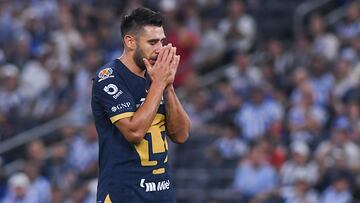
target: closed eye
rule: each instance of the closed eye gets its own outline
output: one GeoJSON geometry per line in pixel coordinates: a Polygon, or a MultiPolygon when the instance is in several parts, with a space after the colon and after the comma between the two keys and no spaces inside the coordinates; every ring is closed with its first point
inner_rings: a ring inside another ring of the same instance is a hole
{"type": "Polygon", "coordinates": [[[148,43],[151,45],[155,45],[159,42],[161,42],[161,44],[163,44],[165,40],[165,38],[161,39],[152,39],[148,40],[148,43]]]}
{"type": "Polygon", "coordinates": [[[150,45],[155,45],[161,40],[155,39],[154,40],[150,40],[148,41],[150,45]]]}

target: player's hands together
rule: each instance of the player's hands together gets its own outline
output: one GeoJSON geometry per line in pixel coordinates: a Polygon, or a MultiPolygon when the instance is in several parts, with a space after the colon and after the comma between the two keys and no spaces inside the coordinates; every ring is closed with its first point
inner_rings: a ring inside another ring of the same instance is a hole
{"type": "Polygon", "coordinates": [[[177,69],[179,63],[180,57],[179,55],[176,55],[176,47],[173,47],[172,44],[169,44],[163,47],[162,47],[160,51],[157,59],[153,67],[151,67],[151,65],[147,59],[143,59],[148,73],[153,82],[158,82],[165,87],[173,83],[177,69]]]}
{"type": "Polygon", "coordinates": [[[172,85],[174,81],[177,70],[180,60],[180,55],[176,55],[176,47],[173,47],[174,54],[169,68],[170,68],[171,74],[170,83],[167,85],[172,85]]]}

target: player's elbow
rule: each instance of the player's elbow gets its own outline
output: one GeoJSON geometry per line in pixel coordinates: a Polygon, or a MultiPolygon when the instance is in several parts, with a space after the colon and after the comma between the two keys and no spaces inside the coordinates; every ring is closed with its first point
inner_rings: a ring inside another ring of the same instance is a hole
{"type": "Polygon", "coordinates": [[[172,141],[175,143],[179,144],[183,144],[184,143],[188,140],[189,136],[189,133],[187,132],[180,132],[175,134],[171,136],[170,136],[172,141]]]}
{"type": "Polygon", "coordinates": [[[144,137],[145,133],[140,131],[132,131],[128,133],[125,137],[126,138],[128,142],[135,144],[137,144],[141,142],[141,141],[144,137]]]}
{"type": "Polygon", "coordinates": [[[122,134],[126,140],[130,143],[136,144],[140,143],[143,138],[144,138],[145,132],[140,131],[142,130],[136,129],[126,128],[122,128],[122,129],[118,127],[118,129],[122,134]]]}
{"type": "Polygon", "coordinates": [[[182,134],[181,137],[180,135],[178,140],[177,138],[177,143],[179,144],[183,144],[184,143],[188,140],[189,136],[189,134],[187,133],[182,134]]]}
{"type": "Polygon", "coordinates": [[[182,144],[186,142],[188,140],[189,136],[190,128],[191,128],[191,124],[190,119],[187,119],[187,121],[185,125],[184,124],[184,128],[177,133],[176,134],[174,137],[175,139],[173,141],[178,144],[182,144]]]}
{"type": "Polygon", "coordinates": [[[117,128],[121,133],[126,140],[130,143],[136,144],[141,142],[144,137],[146,133],[146,132],[144,127],[141,127],[141,125],[135,122],[132,122],[132,118],[130,117],[128,118],[124,118],[116,122],[115,124],[117,128]]]}

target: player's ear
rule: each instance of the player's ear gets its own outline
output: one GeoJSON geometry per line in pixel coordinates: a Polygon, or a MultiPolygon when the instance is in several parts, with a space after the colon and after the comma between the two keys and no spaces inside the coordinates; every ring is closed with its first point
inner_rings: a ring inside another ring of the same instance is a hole
{"type": "Polygon", "coordinates": [[[124,42],[125,46],[131,50],[137,49],[136,48],[136,44],[135,37],[131,35],[125,35],[123,41],[124,39],[124,42]]]}

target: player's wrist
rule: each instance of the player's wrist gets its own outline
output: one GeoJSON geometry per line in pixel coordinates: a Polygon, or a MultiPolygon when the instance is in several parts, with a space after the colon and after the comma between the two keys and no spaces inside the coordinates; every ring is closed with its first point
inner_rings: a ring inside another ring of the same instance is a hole
{"type": "Polygon", "coordinates": [[[152,84],[152,86],[156,87],[156,89],[161,89],[159,90],[164,91],[167,85],[166,83],[158,81],[153,81],[152,84]]]}
{"type": "Polygon", "coordinates": [[[172,82],[171,84],[169,84],[165,87],[164,92],[169,92],[174,91],[174,87],[172,82]]]}

